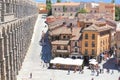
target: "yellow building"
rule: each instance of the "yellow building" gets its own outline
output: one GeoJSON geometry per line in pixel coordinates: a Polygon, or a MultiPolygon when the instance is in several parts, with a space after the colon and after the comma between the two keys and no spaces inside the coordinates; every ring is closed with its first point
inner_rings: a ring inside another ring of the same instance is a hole
{"type": "Polygon", "coordinates": [[[112,27],[108,25],[101,23],[102,26],[101,26],[97,24],[98,25],[94,24],[90,25],[89,27],[85,28],[84,29],[82,32],[82,36],[83,34],[82,39],[82,53],[84,56],[84,58],[87,57],[87,59],[92,58],[94,57],[98,59],[99,62],[99,57],[101,52],[102,53],[108,50],[109,50],[110,46],[110,38],[111,40],[110,32],[112,27]]]}

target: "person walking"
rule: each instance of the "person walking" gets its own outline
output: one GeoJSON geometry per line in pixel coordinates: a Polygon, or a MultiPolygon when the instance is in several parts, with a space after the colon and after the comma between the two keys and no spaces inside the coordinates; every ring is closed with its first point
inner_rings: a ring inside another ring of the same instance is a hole
{"type": "Polygon", "coordinates": [[[30,73],[30,78],[32,78],[32,73],[30,73]]]}
{"type": "Polygon", "coordinates": [[[94,80],[94,78],[90,79],[93,80],[94,80]]]}
{"type": "Polygon", "coordinates": [[[114,72],[112,69],[111,75],[115,73],[114,72]]]}
{"type": "Polygon", "coordinates": [[[68,75],[70,75],[70,69],[68,69],[68,75]]]}

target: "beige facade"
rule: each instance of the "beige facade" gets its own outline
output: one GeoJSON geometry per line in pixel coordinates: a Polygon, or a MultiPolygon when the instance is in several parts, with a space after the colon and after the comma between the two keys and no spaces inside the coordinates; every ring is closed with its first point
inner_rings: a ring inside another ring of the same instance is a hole
{"type": "Polygon", "coordinates": [[[89,58],[92,58],[93,57],[98,59],[99,62],[99,58],[100,54],[106,51],[109,51],[110,47],[111,34],[110,34],[112,27],[108,25],[100,26],[96,26],[98,25],[94,24],[90,26],[84,29],[83,29],[82,44],[82,54],[85,56],[89,56],[89,58]]]}
{"type": "Polygon", "coordinates": [[[79,28],[81,27],[74,26],[73,23],[67,24],[69,23],[67,23],[63,25],[58,26],[60,25],[58,24],[57,23],[56,27],[53,27],[51,23],[51,26],[49,22],[49,33],[51,38],[52,52],[52,57],[60,56],[63,57],[70,57],[75,56],[77,57],[81,55],[81,43],[80,38],[81,34],[79,33],[81,29],[79,28]],[[70,27],[70,24],[72,25],[70,27]]]}
{"type": "Polygon", "coordinates": [[[56,3],[52,5],[52,15],[57,16],[67,16],[67,17],[71,16],[75,16],[75,14],[79,11],[80,7],[80,3],[70,2],[67,2],[63,3],[56,3]]]}

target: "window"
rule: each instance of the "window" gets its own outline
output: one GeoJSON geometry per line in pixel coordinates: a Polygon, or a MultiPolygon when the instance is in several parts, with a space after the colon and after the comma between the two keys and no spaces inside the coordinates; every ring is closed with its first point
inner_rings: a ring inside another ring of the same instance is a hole
{"type": "Polygon", "coordinates": [[[89,27],[91,25],[87,24],[86,27],[89,27]]]}
{"type": "Polygon", "coordinates": [[[95,47],[95,43],[96,42],[92,41],[92,47],[95,47]]]}
{"type": "Polygon", "coordinates": [[[85,47],[88,47],[88,42],[86,40],[85,45],[85,47]]]}
{"type": "Polygon", "coordinates": [[[70,8],[70,11],[73,11],[73,8],[70,8]]]}
{"type": "Polygon", "coordinates": [[[106,38],[106,43],[108,43],[108,40],[106,38]]]}
{"type": "Polygon", "coordinates": [[[76,11],[78,11],[78,8],[76,8],[76,11]]]}
{"type": "Polygon", "coordinates": [[[102,40],[100,43],[100,46],[102,46],[102,40]]]}
{"type": "Polygon", "coordinates": [[[56,8],[53,9],[56,11],[56,8]]]}
{"type": "Polygon", "coordinates": [[[85,50],[85,55],[87,55],[88,54],[88,50],[86,48],[85,50]]]}
{"type": "Polygon", "coordinates": [[[69,15],[72,16],[72,13],[69,15]]]}
{"type": "Polygon", "coordinates": [[[66,36],[63,36],[63,39],[66,39],[66,36]]]}
{"type": "Polygon", "coordinates": [[[60,50],[60,46],[57,46],[57,49],[60,50]]]}
{"type": "Polygon", "coordinates": [[[95,34],[92,34],[92,38],[94,41],[95,37],[95,34]]]}
{"type": "Polygon", "coordinates": [[[103,46],[104,44],[104,39],[103,41],[103,46]]]}
{"type": "Polygon", "coordinates": [[[77,42],[75,42],[75,46],[77,46],[77,42]]]}
{"type": "Polygon", "coordinates": [[[68,39],[70,39],[70,36],[67,36],[68,39]]]}
{"type": "Polygon", "coordinates": [[[79,49],[75,48],[75,52],[78,52],[78,50],[79,49]]]}
{"type": "Polygon", "coordinates": [[[92,50],[92,55],[94,55],[95,54],[95,50],[93,48],[92,50]]]}
{"type": "Polygon", "coordinates": [[[60,7],[58,10],[60,11],[60,7]]]}
{"type": "Polygon", "coordinates": [[[67,46],[64,46],[64,50],[67,50],[67,46]]]}
{"type": "Polygon", "coordinates": [[[88,34],[85,34],[85,39],[88,39],[88,34]]]}

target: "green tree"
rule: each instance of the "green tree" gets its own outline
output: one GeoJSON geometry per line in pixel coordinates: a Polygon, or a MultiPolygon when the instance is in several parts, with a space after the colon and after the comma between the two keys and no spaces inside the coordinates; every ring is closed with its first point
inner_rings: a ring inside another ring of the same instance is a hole
{"type": "Polygon", "coordinates": [[[46,0],[46,8],[48,12],[48,16],[52,14],[52,9],[51,4],[51,0],[46,0]]]}
{"type": "Polygon", "coordinates": [[[78,13],[87,13],[87,11],[83,8],[79,10],[78,13]]]}
{"type": "Polygon", "coordinates": [[[57,3],[60,3],[61,1],[62,0],[57,0],[57,3]]]}
{"type": "Polygon", "coordinates": [[[63,6],[63,12],[67,12],[65,11],[67,10],[65,6],[63,6]]]}
{"type": "Polygon", "coordinates": [[[111,3],[115,3],[115,0],[112,0],[111,3]]]}
{"type": "Polygon", "coordinates": [[[115,9],[115,20],[118,21],[120,20],[120,8],[116,6],[115,9]]]}
{"type": "Polygon", "coordinates": [[[79,10],[75,15],[76,18],[80,12],[81,13],[83,14],[88,12],[83,8],[81,9],[79,9],[79,10]]]}

